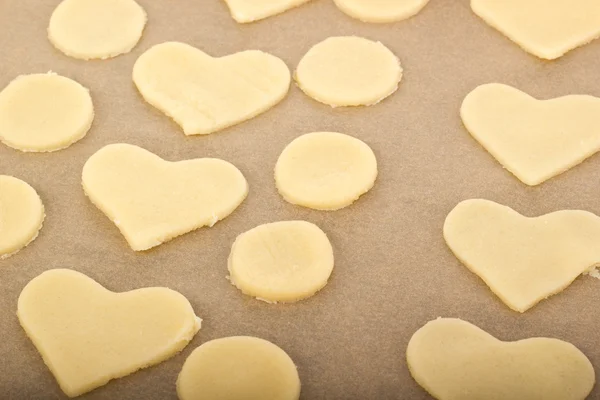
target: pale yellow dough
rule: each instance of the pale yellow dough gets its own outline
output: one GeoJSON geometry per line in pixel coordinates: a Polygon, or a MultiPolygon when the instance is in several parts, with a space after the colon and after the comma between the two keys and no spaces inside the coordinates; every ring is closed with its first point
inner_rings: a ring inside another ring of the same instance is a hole
{"type": "Polygon", "coordinates": [[[600,263],[600,217],[589,212],[576,210],[564,210],[533,218],[527,218],[508,207],[487,200],[474,199],[461,202],[447,216],[443,230],[445,240],[458,259],[462,261],[471,271],[478,275],[503,302],[515,311],[524,312],[542,300],[565,289],[581,274],[592,269],[600,263]]]}
{"type": "Polygon", "coordinates": [[[90,200],[114,222],[125,237],[132,249],[137,251],[146,250],[178,236],[204,226],[212,226],[218,221],[226,217],[238,207],[248,194],[248,185],[242,173],[233,165],[220,159],[205,158],[173,162],[166,161],[146,150],[136,146],[125,144],[114,144],[106,146],[91,156],[84,166],[82,176],[83,187],[90,200]]]}
{"type": "Polygon", "coordinates": [[[300,61],[295,74],[296,81],[301,90],[309,96],[318,101],[334,107],[341,106],[351,106],[374,105],[395,92],[402,77],[402,69],[398,58],[386,47],[382,43],[355,36],[331,37],[313,46],[300,61]]]}
{"type": "Polygon", "coordinates": [[[228,262],[229,275],[230,282],[245,294],[267,302],[295,302],[312,296],[326,285],[334,266],[333,249],[325,233],[314,224],[303,221],[282,221],[258,226],[238,236],[233,244],[228,262]]]}
{"type": "Polygon", "coordinates": [[[95,59],[105,59],[129,52],[135,47],[141,37],[147,18],[145,11],[133,0],[63,0],[54,11],[50,19],[48,30],[48,36],[51,43],[59,50],[68,56],[84,60],[95,59]]]}
{"type": "Polygon", "coordinates": [[[303,135],[297,138],[286,147],[278,159],[275,169],[275,176],[276,184],[280,194],[290,203],[320,210],[336,210],[350,205],[373,187],[378,173],[376,157],[370,147],[360,140],[344,134],[332,132],[316,132],[303,135]]]}
{"type": "Polygon", "coordinates": [[[427,4],[429,0],[334,0],[338,8],[345,13],[350,16],[365,22],[380,23],[385,23],[398,21],[406,19],[415,15],[427,4]]]}
{"type": "Polygon", "coordinates": [[[512,87],[496,83],[479,86],[466,96],[461,106],[461,115],[464,125],[474,138],[508,170],[524,183],[531,186],[539,184],[571,168],[597,152],[600,148],[600,98],[584,95],[571,95],[548,100],[538,100],[512,87]]]}
{"type": "Polygon", "coordinates": [[[407,360],[409,369],[414,379],[437,400],[584,400],[591,391],[595,382],[595,371],[587,357],[571,343],[551,338],[532,338],[511,342],[503,342],[472,324],[458,319],[441,318],[429,322],[412,336],[407,349],[407,360]]]}
{"type": "Polygon", "coordinates": [[[28,283],[19,296],[17,315],[23,328],[42,356],[45,363],[53,374],[64,392],[72,398],[106,384],[109,380],[125,376],[143,368],[162,362],[182,350],[200,329],[200,320],[185,297],[170,289],[157,287],[140,289],[122,293],[111,292],[90,278],[76,271],[65,269],[55,269],[43,273],[28,283]]]}
{"type": "Polygon", "coordinates": [[[0,175],[0,259],[6,258],[14,254],[26,246],[36,238],[42,226],[45,217],[44,206],[38,194],[32,187],[22,180],[10,176],[0,175]]]}
{"type": "Polygon", "coordinates": [[[179,400],[298,400],[300,393],[300,382],[298,372],[291,358],[280,348],[271,342],[254,337],[237,336],[218,339],[207,342],[193,351],[185,362],[177,380],[177,391],[179,400]]]}
{"type": "Polygon", "coordinates": [[[225,0],[232,16],[238,23],[248,23],[252,22],[276,15],[310,1],[311,0],[225,0]]]}
{"type": "Polygon", "coordinates": [[[169,42],[156,45],[141,55],[135,63],[133,71],[133,81],[146,101],[163,112],[181,126],[186,135],[209,134],[250,119],[268,110],[281,101],[287,94],[290,84],[290,71],[282,60],[269,54],[256,50],[245,51],[219,58],[213,58],[200,50],[183,43],[169,42]]]}
{"type": "Polygon", "coordinates": [[[0,94],[0,141],[10,147],[27,152],[49,152],[63,149],[84,137],[90,128],[94,117],[94,111],[91,97],[88,90],[78,83],[68,78],[52,73],[40,74],[22,75],[13,80],[0,94]]]}

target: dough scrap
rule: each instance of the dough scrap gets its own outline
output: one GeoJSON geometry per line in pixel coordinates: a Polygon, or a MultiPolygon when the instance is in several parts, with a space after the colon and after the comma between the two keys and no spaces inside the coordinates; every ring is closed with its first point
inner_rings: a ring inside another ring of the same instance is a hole
{"type": "Polygon", "coordinates": [[[238,336],[222,338],[206,342],[194,350],[186,360],[177,380],[177,392],[180,400],[298,400],[300,393],[300,379],[295,365],[290,357],[280,348],[271,342],[255,337],[238,336]]]}
{"type": "Polygon", "coordinates": [[[97,59],[106,59],[130,52],[141,38],[147,19],[145,11],[133,0],[63,0],[54,11],[50,19],[48,30],[48,37],[50,41],[58,50],[71,57],[84,60],[97,59]]]}
{"type": "Polygon", "coordinates": [[[22,75],[13,80],[7,87],[0,92],[0,141],[12,148],[27,152],[49,152],[63,149],[83,138],[90,128],[94,117],[94,111],[91,97],[88,90],[77,82],[65,77],[50,72],[45,74],[22,75]]]}
{"type": "Polygon", "coordinates": [[[199,330],[201,321],[195,314],[188,300],[178,292],[165,288],[157,287],[140,289],[122,293],[111,292],[84,274],[69,269],[54,269],[43,273],[29,282],[19,296],[17,314],[21,325],[42,356],[45,363],[53,374],[64,392],[70,397],[75,397],[104,385],[110,380],[128,375],[142,368],[157,364],[171,357],[183,349],[199,330]]]}
{"type": "Polygon", "coordinates": [[[181,126],[186,135],[209,134],[251,119],[273,107],[286,96],[290,85],[290,71],[282,60],[269,54],[256,50],[245,51],[219,58],[214,58],[187,44],[175,42],[168,42],[156,45],[141,55],[135,63],[133,71],[133,81],[146,101],[163,112],[181,126]]]}
{"type": "Polygon", "coordinates": [[[333,249],[326,235],[317,225],[304,221],[282,221],[258,226],[238,236],[233,244],[228,261],[229,278],[232,284],[245,294],[270,303],[298,301],[313,296],[326,285],[334,266],[333,249]]]}
{"type": "Polygon", "coordinates": [[[339,9],[348,15],[364,22],[381,23],[386,23],[404,20],[415,15],[423,9],[429,0],[334,0],[339,9]]]}
{"type": "Polygon", "coordinates": [[[418,384],[438,400],[534,400],[583,400],[591,391],[595,382],[595,371],[588,358],[573,344],[553,338],[532,338],[511,342],[503,342],[477,327],[465,321],[451,318],[441,318],[429,322],[421,328],[412,336],[407,349],[407,361],[411,374],[418,384]]]}
{"type": "Polygon", "coordinates": [[[84,166],[82,176],[83,189],[90,200],[115,223],[133,250],[138,251],[146,250],[174,238],[204,226],[211,226],[231,213],[242,203],[248,192],[248,185],[242,173],[233,165],[220,159],[205,158],[173,162],[166,161],[146,150],[129,144],[113,144],[104,147],[91,156],[84,166]]]}
{"type": "Polygon", "coordinates": [[[565,289],[580,275],[595,268],[600,262],[600,217],[589,212],[577,210],[564,210],[532,218],[525,217],[510,208],[491,201],[479,199],[472,199],[461,202],[450,212],[445,221],[443,230],[445,240],[458,259],[474,273],[478,275],[507,306],[518,312],[524,312],[539,302],[565,289]]]}
{"type": "Polygon", "coordinates": [[[596,0],[501,0],[471,0],[472,10],[488,24],[502,33],[526,51],[540,58],[550,60],[558,58],[571,50],[588,43],[600,36],[600,3],[596,0]]]}
{"type": "Polygon", "coordinates": [[[367,106],[376,104],[395,92],[402,77],[402,69],[398,58],[386,47],[382,43],[355,36],[330,37],[312,47],[300,61],[295,74],[296,81],[301,90],[310,97],[320,102],[334,107],[341,106],[367,106]]]}
{"type": "Polygon", "coordinates": [[[316,132],[303,135],[295,139],[284,149],[277,162],[275,169],[275,177],[277,188],[287,202],[319,210],[337,210],[350,205],[373,187],[377,176],[377,163],[375,155],[369,146],[360,140],[344,134],[332,132],[316,132]]]}
{"type": "Polygon", "coordinates": [[[38,235],[43,223],[45,217],[44,206],[41,199],[35,190],[30,185],[23,181],[12,176],[0,175],[0,260],[7,258],[13,255],[33,241],[38,235]]]}
{"type": "Polygon", "coordinates": [[[311,0],[225,0],[226,3],[234,20],[239,23],[248,23],[256,21],[276,15],[310,1],[311,0]]]}

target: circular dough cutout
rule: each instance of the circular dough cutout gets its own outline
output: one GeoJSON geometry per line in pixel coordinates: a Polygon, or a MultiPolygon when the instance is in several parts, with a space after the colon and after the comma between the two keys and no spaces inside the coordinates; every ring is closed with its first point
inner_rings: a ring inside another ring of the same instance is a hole
{"type": "Polygon", "coordinates": [[[300,61],[295,74],[295,78],[298,85],[304,93],[316,100],[334,107],[339,106],[349,106],[374,105],[395,92],[402,77],[402,69],[398,58],[387,48],[382,43],[355,36],[348,37],[331,37],[313,46],[300,61]]]}
{"type": "Polygon", "coordinates": [[[417,14],[427,4],[429,0],[334,0],[339,9],[348,15],[364,22],[381,23],[385,23],[399,21],[409,18],[417,14]]]}
{"type": "Polygon", "coordinates": [[[133,0],[63,0],[54,11],[50,19],[48,30],[48,36],[51,43],[59,50],[70,57],[87,60],[92,59],[105,59],[129,52],[138,42],[141,37],[147,19],[145,11],[133,0]]]}
{"type": "Polygon", "coordinates": [[[238,236],[232,247],[228,262],[231,283],[244,293],[270,303],[298,301],[312,296],[326,285],[334,266],[333,249],[325,233],[314,224],[303,221],[282,221],[258,226],[238,236]]]}
{"type": "Polygon", "coordinates": [[[218,339],[207,342],[195,349],[186,360],[179,375],[177,382],[177,391],[179,400],[298,400],[300,393],[300,379],[295,365],[290,357],[281,348],[270,342],[259,338],[239,336],[218,339]]]}
{"type": "Polygon", "coordinates": [[[373,187],[377,176],[377,162],[374,154],[370,147],[360,140],[344,134],[332,132],[317,132],[303,135],[295,139],[284,149],[277,162],[275,169],[275,179],[278,190],[285,200],[291,203],[319,210],[337,210],[350,205],[373,187]]]}

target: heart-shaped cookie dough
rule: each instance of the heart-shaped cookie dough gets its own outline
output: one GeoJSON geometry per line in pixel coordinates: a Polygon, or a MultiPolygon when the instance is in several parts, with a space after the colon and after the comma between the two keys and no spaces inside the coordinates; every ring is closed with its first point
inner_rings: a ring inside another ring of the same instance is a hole
{"type": "Polygon", "coordinates": [[[532,338],[511,342],[503,342],[477,327],[460,319],[440,318],[426,324],[412,336],[407,349],[407,360],[410,372],[417,383],[438,400],[583,400],[591,391],[595,382],[595,372],[592,365],[585,355],[571,343],[551,338],[532,338]]]}
{"type": "Polygon", "coordinates": [[[537,185],[561,173],[578,164],[600,150],[600,98],[584,95],[571,95],[548,100],[538,100],[521,91],[503,84],[493,83],[479,86],[467,95],[461,106],[461,115],[464,125],[474,138],[506,168],[527,185],[537,185]]]}
{"type": "Polygon", "coordinates": [[[582,273],[593,270],[600,262],[600,217],[589,212],[577,210],[566,210],[555,212],[534,218],[525,217],[510,208],[491,201],[479,199],[472,199],[461,202],[450,212],[445,221],[443,231],[445,240],[458,259],[482,279],[499,298],[515,311],[524,312],[542,300],[563,290],[582,273]]]}
{"type": "Polygon", "coordinates": [[[200,321],[186,298],[173,290],[157,287],[140,289],[122,293],[111,292],[87,276],[73,270],[57,269],[44,272],[26,285],[19,297],[17,315],[23,328],[42,356],[45,363],[54,375],[63,391],[70,397],[75,397],[106,384],[109,380],[125,376],[143,368],[162,362],[182,350],[200,329],[200,321]]]}
{"type": "Polygon", "coordinates": [[[249,23],[276,15],[310,1],[311,0],[225,0],[232,16],[238,23],[249,23]]]}
{"type": "Polygon", "coordinates": [[[220,58],[214,58],[187,44],[175,42],[168,42],[153,46],[139,57],[133,68],[133,81],[146,101],[172,118],[180,125],[186,135],[209,134],[250,119],[266,111],[281,101],[288,92],[291,78],[289,69],[281,59],[266,53],[256,50],[245,51],[220,58]]]}
{"type": "Polygon", "coordinates": [[[364,22],[383,23],[398,21],[409,18],[417,14],[427,4],[429,0],[334,0],[337,7],[342,11],[348,15],[364,22]]]}
{"type": "Polygon", "coordinates": [[[112,144],[104,147],[90,157],[83,168],[82,181],[85,192],[92,202],[116,224],[133,250],[139,251],[149,249],[173,238],[204,226],[212,226],[218,221],[226,217],[238,207],[248,194],[248,185],[242,173],[233,165],[220,159],[207,158],[188,160],[177,162],[169,162],[140,147],[126,144],[112,144]]]}

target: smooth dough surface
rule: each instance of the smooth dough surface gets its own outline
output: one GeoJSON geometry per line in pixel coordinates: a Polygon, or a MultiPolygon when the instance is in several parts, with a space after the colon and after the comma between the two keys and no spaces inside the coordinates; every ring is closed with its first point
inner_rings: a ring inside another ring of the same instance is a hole
{"type": "Polygon", "coordinates": [[[22,75],[13,80],[5,89],[0,92],[0,140],[9,147],[28,152],[48,152],[63,149],[84,137],[90,128],[94,117],[94,111],[91,97],[88,90],[78,83],[68,78],[52,73],[40,74],[22,75]]]}
{"type": "Polygon", "coordinates": [[[163,112],[181,126],[186,135],[206,134],[218,131],[252,118],[270,109],[285,97],[289,89],[291,77],[289,69],[281,59],[257,50],[244,51],[220,58],[213,58],[200,50],[183,43],[169,42],[153,46],[139,57],[134,66],[133,73],[133,81],[146,101],[163,112]]]}
{"type": "Polygon", "coordinates": [[[471,0],[472,10],[488,24],[502,33],[526,51],[538,57],[551,60],[560,57],[569,51],[592,41],[600,36],[600,2],[592,0],[471,0]]]}
{"type": "Polygon", "coordinates": [[[114,144],[106,146],[91,156],[84,166],[82,176],[83,189],[90,200],[114,222],[125,237],[132,249],[138,251],[149,249],[173,238],[204,226],[211,226],[234,211],[245,198],[248,192],[248,185],[242,173],[233,165],[220,159],[205,158],[173,162],[166,161],[146,150],[136,146],[125,144],[114,144]]]}
{"type": "Polygon", "coordinates": [[[145,11],[133,0],[63,0],[54,11],[50,19],[48,30],[48,36],[51,43],[59,50],[68,56],[84,60],[95,59],[105,59],[129,52],[135,47],[141,37],[147,18],[145,11]]]}
{"type": "Polygon", "coordinates": [[[285,302],[294,302],[313,296],[326,285],[334,266],[333,249],[326,235],[317,225],[304,221],[281,221],[258,226],[238,236],[233,244],[228,262],[229,275],[230,282],[245,294],[270,303],[285,302]]]}
{"type": "Polygon", "coordinates": [[[330,37],[312,47],[300,61],[295,74],[296,81],[301,90],[309,96],[318,101],[334,107],[341,106],[349,106],[374,105],[395,92],[402,77],[402,69],[398,58],[386,47],[382,43],[355,36],[330,37]]]}
{"type": "Polygon", "coordinates": [[[6,258],[14,254],[32,242],[37,236],[42,226],[45,217],[44,206],[38,194],[30,185],[23,181],[12,176],[0,175],[0,259],[6,258]]]}
{"type": "Polygon", "coordinates": [[[565,289],[581,274],[592,269],[600,263],[600,217],[589,212],[577,210],[563,210],[533,218],[523,216],[510,208],[491,201],[479,199],[471,199],[459,203],[447,216],[443,230],[445,240],[458,259],[482,279],[501,300],[512,309],[519,312],[524,312],[542,300],[565,289]]]}
{"type": "Polygon", "coordinates": [[[62,389],[68,396],[75,397],[106,384],[109,380],[125,376],[143,368],[162,362],[182,350],[200,329],[200,320],[185,297],[170,289],[157,287],[140,289],[122,293],[111,292],[87,276],[75,271],[66,269],[54,269],[43,273],[29,282],[19,296],[17,314],[21,325],[40,353],[62,389]]]}
{"type": "Polygon", "coordinates": [[[338,8],[348,15],[365,22],[384,23],[398,21],[406,19],[415,15],[427,4],[429,0],[334,0],[338,8]]]}
{"type": "Polygon", "coordinates": [[[310,1],[311,0],[225,0],[232,16],[238,23],[247,23],[252,22],[276,15],[310,1]]]}
{"type": "Polygon", "coordinates": [[[300,393],[300,382],[298,372],[291,358],[280,348],[271,342],[254,337],[239,336],[218,339],[206,342],[192,352],[185,362],[177,380],[177,392],[180,400],[298,400],[300,393]]]}
{"type": "Polygon", "coordinates": [[[595,382],[595,372],[591,363],[585,355],[571,343],[551,338],[532,338],[510,342],[503,342],[477,327],[460,319],[440,318],[429,322],[412,336],[407,349],[407,360],[410,372],[417,383],[438,400],[584,400],[591,391],[595,382]]]}
{"type": "Polygon", "coordinates": [[[378,173],[376,157],[370,147],[360,140],[344,134],[332,132],[316,132],[303,135],[295,139],[284,149],[277,162],[275,169],[275,179],[278,190],[285,200],[291,203],[319,210],[336,210],[348,206],[373,187],[378,173]]]}

